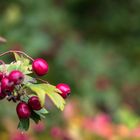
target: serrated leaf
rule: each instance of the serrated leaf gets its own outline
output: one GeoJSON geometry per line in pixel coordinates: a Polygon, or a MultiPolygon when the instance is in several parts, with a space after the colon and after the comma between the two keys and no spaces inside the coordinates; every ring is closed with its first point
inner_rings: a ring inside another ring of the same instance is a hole
{"type": "Polygon", "coordinates": [[[3,71],[4,69],[8,70],[6,71],[9,72],[9,73],[14,70],[19,70],[23,72],[25,74],[29,74],[33,72],[29,69],[31,69],[31,65],[24,66],[21,61],[16,61],[18,62],[13,62],[10,64],[6,64],[3,66],[4,65],[0,65],[0,71],[3,71]]]}
{"type": "Polygon", "coordinates": [[[20,121],[18,125],[18,129],[22,130],[23,131],[27,131],[29,128],[30,123],[29,119],[20,119],[20,121]]]}
{"type": "Polygon", "coordinates": [[[57,107],[58,108],[61,110],[63,110],[64,109],[65,101],[58,93],[61,91],[57,90],[58,89],[54,86],[49,84],[41,84],[41,86],[45,91],[46,93],[53,102],[57,107]]]}
{"type": "Polygon", "coordinates": [[[21,62],[20,65],[19,69],[17,70],[21,70],[24,74],[28,74],[32,73],[31,68],[32,70],[32,66],[30,64],[30,60],[29,59],[24,57],[22,54],[20,56],[19,54],[14,52],[13,54],[14,54],[16,61],[17,62],[21,62]]]}
{"type": "MultiPolygon", "coordinates": [[[[9,73],[13,70],[19,70],[23,72],[25,74],[29,74],[33,72],[29,69],[31,69],[31,65],[26,65],[28,66],[24,65],[23,64],[21,61],[18,61],[16,62],[13,63],[13,62],[10,64],[6,64],[5,66],[7,70],[8,73],[9,71],[9,73]]],[[[3,70],[4,68],[1,64],[0,66],[0,70],[3,70]]]]}
{"type": "Polygon", "coordinates": [[[37,85],[39,84],[29,84],[25,85],[28,86],[31,90],[35,92],[39,98],[42,106],[44,106],[45,102],[45,91],[41,88],[37,85]]]}
{"type": "Polygon", "coordinates": [[[64,108],[65,102],[65,100],[57,93],[61,91],[57,90],[56,91],[56,87],[52,85],[48,84],[28,84],[27,86],[33,91],[37,94],[41,102],[41,105],[44,105],[45,101],[45,96],[48,95],[48,96],[56,106],[58,108],[61,110],[65,109],[64,108]]]}

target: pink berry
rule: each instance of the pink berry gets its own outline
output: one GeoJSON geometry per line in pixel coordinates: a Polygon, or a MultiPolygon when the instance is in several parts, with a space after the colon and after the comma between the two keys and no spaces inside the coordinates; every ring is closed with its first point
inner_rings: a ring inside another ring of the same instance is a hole
{"type": "Polygon", "coordinates": [[[19,118],[22,119],[28,119],[30,117],[31,113],[31,111],[28,105],[29,104],[27,104],[24,102],[20,102],[17,106],[16,110],[19,118]]]}
{"type": "Polygon", "coordinates": [[[31,108],[31,109],[36,110],[40,110],[42,108],[38,97],[37,96],[33,96],[29,99],[28,104],[31,108]]]}
{"type": "Polygon", "coordinates": [[[43,59],[41,58],[37,58],[39,59],[35,59],[32,64],[32,68],[35,73],[39,76],[43,76],[43,75],[47,74],[47,73],[49,69],[48,63],[43,59]]]}
{"type": "Polygon", "coordinates": [[[22,72],[18,70],[13,70],[9,75],[8,77],[10,81],[14,83],[16,85],[18,85],[22,83],[24,79],[24,76],[22,72]]]}
{"type": "Polygon", "coordinates": [[[63,94],[59,94],[64,98],[65,98],[70,94],[71,90],[69,86],[70,85],[68,85],[64,83],[61,83],[57,85],[56,88],[60,90],[62,93],[63,94]]]}
{"type": "Polygon", "coordinates": [[[1,81],[1,88],[4,93],[7,92],[12,92],[14,90],[14,86],[12,81],[11,83],[7,77],[4,77],[1,81]]]}

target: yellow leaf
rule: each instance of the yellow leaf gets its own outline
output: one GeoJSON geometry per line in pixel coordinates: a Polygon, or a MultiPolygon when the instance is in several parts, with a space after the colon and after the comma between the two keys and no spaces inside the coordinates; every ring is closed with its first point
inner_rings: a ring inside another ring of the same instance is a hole
{"type": "Polygon", "coordinates": [[[35,92],[39,98],[42,106],[44,106],[45,102],[45,91],[38,86],[33,84],[30,84],[29,86],[31,90],[35,92]]]}
{"type": "Polygon", "coordinates": [[[56,90],[58,89],[54,86],[49,84],[41,84],[41,86],[45,91],[46,93],[56,106],[61,110],[63,110],[64,109],[65,101],[58,93],[61,93],[60,90],[56,90]]]}
{"type": "Polygon", "coordinates": [[[21,70],[24,74],[28,74],[32,73],[31,69],[32,67],[30,63],[30,60],[22,55],[23,54],[19,55],[18,53],[14,52],[13,53],[15,57],[15,61],[16,60],[15,64],[19,62],[20,62],[20,64],[18,68],[18,70],[21,70]]]}
{"type": "Polygon", "coordinates": [[[17,53],[13,52],[14,56],[16,60],[16,61],[20,61],[21,59],[19,55],[17,53]]]}
{"type": "Polygon", "coordinates": [[[27,86],[33,91],[37,94],[40,100],[42,105],[44,105],[45,101],[45,96],[47,95],[52,101],[56,107],[60,109],[61,110],[63,110],[64,109],[65,101],[58,93],[62,93],[58,90],[57,90],[55,86],[48,84],[28,84],[27,86]]]}

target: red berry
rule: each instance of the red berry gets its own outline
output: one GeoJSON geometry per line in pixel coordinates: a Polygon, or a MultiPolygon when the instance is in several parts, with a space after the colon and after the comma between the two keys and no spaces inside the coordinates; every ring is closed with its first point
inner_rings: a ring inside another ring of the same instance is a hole
{"type": "Polygon", "coordinates": [[[17,106],[16,110],[19,118],[22,119],[28,119],[30,117],[31,113],[31,111],[28,105],[29,104],[27,104],[24,102],[20,102],[17,106]]]}
{"type": "Polygon", "coordinates": [[[21,84],[23,82],[24,78],[24,76],[22,72],[18,70],[13,70],[9,75],[8,77],[10,81],[14,83],[16,85],[21,84]]]}
{"type": "Polygon", "coordinates": [[[4,72],[0,72],[0,82],[4,76],[3,73],[4,72]]]}
{"type": "Polygon", "coordinates": [[[48,63],[43,59],[41,58],[37,58],[39,59],[35,59],[32,64],[32,68],[35,73],[39,76],[43,76],[43,75],[47,74],[47,73],[49,69],[48,63]]]}
{"type": "Polygon", "coordinates": [[[0,89],[0,100],[5,98],[6,94],[3,93],[1,89],[1,86],[0,89]]]}
{"type": "Polygon", "coordinates": [[[55,87],[60,90],[62,93],[63,94],[59,94],[64,98],[65,98],[70,94],[71,90],[69,86],[69,85],[62,83],[59,84],[55,87]]]}
{"type": "Polygon", "coordinates": [[[6,92],[10,92],[8,91],[12,92],[14,90],[14,86],[12,81],[11,83],[7,77],[6,77],[2,79],[1,82],[1,88],[4,93],[6,92]]]}
{"type": "Polygon", "coordinates": [[[31,108],[31,109],[36,110],[40,110],[42,108],[38,97],[37,96],[33,96],[29,99],[28,104],[31,108]]]}

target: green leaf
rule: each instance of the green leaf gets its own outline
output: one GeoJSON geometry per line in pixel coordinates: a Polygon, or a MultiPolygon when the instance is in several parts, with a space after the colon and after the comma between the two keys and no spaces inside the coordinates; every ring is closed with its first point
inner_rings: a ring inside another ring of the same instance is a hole
{"type": "Polygon", "coordinates": [[[31,69],[33,68],[31,68],[32,66],[28,64],[26,65],[25,66],[26,63],[21,62],[23,61],[15,61],[17,62],[13,62],[10,64],[6,64],[3,66],[4,65],[0,65],[0,71],[3,71],[6,67],[7,72],[9,72],[9,73],[14,70],[19,70],[23,72],[24,74],[28,74],[32,73],[31,69]]]}
{"type": "Polygon", "coordinates": [[[33,111],[41,117],[44,118],[46,117],[46,114],[44,114],[39,111],[33,111]]]}
{"type": "Polygon", "coordinates": [[[16,63],[14,64],[7,65],[7,70],[9,73],[14,70],[21,70],[19,68],[19,64],[16,63]]]}
{"type": "Polygon", "coordinates": [[[24,102],[28,103],[29,97],[27,96],[21,96],[21,98],[20,99],[24,102]]]}
{"type": "Polygon", "coordinates": [[[32,73],[31,68],[32,70],[32,67],[30,63],[30,60],[29,59],[24,57],[22,54],[20,56],[19,54],[14,52],[13,54],[14,54],[16,61],[16,62],[20,62],[20,66],[18,70],[21,70],[24,74],[28,74],[32,73]]]}
{"type": "Polygon", "coordinates": [[[23,84],[33,83],[37,83],[37,80],[34,78],[28,75],[25,75],[24,78],[23,84]]]}
{"type": "Polygon", "coordinates": [[[41,104],[41,106],[44,106],[45,102],[45,91],[41,88],[37,85],[39,84],[34,85],[36,84],[27,84],[27,85],[30,89],[36,93],[40,100],[41,104]]]}
{"type": "Polygon", "coordinates": [[[60,93],[60,92],[55,86],[48,84],[40,84],[40,85],[45,91],[45,92],[48,96],[53,102],[57,107],[58,108],[61,110],[63,110],[64,109],[65,101],[58,93],[60,93]]]}
{"type": "Polygon", "coordinates": [[[20,58],[19,54],[18,54],[14,52],[15,53],[13,53],[16,60],[16,61],[20,61],[21,58],[20,58]]]}
{"type": "Polygon", "coordinates": [[[48,111],[44,108],[42,108],[42,109],[38,111],[40,113],[46,115],[44,114],[48,114],[48,111]]]}
{"type": "Polygon", "coordinates": [[[18,129],[22,130],[23,131],[27,131],[29,128],[30,123],[29,119],[20,119],[20,121],[18,125],[18,129]]]}
{"type": "Polygon", "coordinates": [[[44,108],[40,109],[42,110],[36,111],[34,109],[34,112],[40,116],[40,117],[45,118],[46,114],[48,114],[48,111],[44,108]]]}
{"type": "Polygon", "coordinates": [[[60,91],[56,89],[56,87],[52,85],[48,84],[27,84],[28,87],[37,94],[40,100],[42,106],[44,105],[45,101],[45,96],[47,95],[52,101],[56,106],[58,108],[61,110],[62,110],[64,109],[65,101],[58,93],[60,93],[60,91]]]}
{"type": "Polygon", "coordinates": [[[3,66],[4,65],[0,65],[0,71],[2,71],[6,68],[7,71],[10,72],[13,70],[14,70],[18,69],[19,65],[18,63],[12,63],[10,64],[6,64],[3,66]]]}
{"type": "Polygon", "coordinates": [[[30,118],[33,120],[34,120],[35,123],[38,123],[41,119],[40,114],[39,116],[36,112],[32,111],[31,114],[30,118]]]}
{"type": "MultiPolygon", "coordinates": [[[[31,69],[31,65],[23,65],[25,64],[21,61],[19,61],[15,62],[14,63],[12,62],[11,64],[7,65],[8,64],[5,65],[7,70],[9,73],[13,70],[19,70],[23,72],[24,74],[28,74],[32,73],[31,69]]],[[[3,69],[3,66],[0,66],[0,70],[3,69]]]]}
{"type": "Polygon", "coordinates": [[[0,71],[4,71],[4,69],[3,65],[0,65],[0,71]]]}
{"type": "Polygon", "coordinates": [[[14,54],[16,61],[20,61],[25,65],[29,65],[30,64],[30,60],[29,59],[24,57],[22,54],[20,56],[19,54],[14,52],[14,54]]]}

